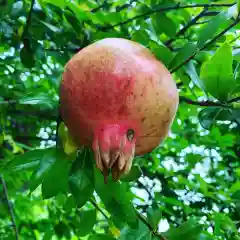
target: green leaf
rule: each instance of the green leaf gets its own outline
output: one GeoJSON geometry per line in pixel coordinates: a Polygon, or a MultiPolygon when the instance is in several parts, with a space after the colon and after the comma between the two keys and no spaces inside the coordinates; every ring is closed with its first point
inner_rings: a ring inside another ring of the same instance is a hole
{"type": "Polygon", "coordinates": [[[66,6],[67,1],[65,0],[44,0],[44,3],[49,3],[54,5],[62,9],[66,6]]]}
{"type": "Polygon", "coordinates": [[[201,70],[200,77],[203,83],[205,90],[211,94],[212,96],[221,101],[227,101],[231,93],[234,89],[236,84],[234,79],[232,66],[233,62],[231,47],[229,44],[225,43],[218,49],[212,58],[208,61],[203,63],[202,67],[201,65],[201,70]]]}
{"type": "Polygon", "coordinates": [[[203,84],[200,79],[197,72],[194,64],[193,61],[189,61],[185,66],[185,69],[187,73],[191,79],[194,84],[201,89],[204,90],[204,88],[203,84]]]}
{"type": "Polygon", "coordinates": [[[95,235],[90,235],[88,239],[89,240],[114,240],[116,239],[108,235],[104,234],[93,234],[95,235]]]}
{"type": "Polygon", "coordinates": [[[58,151],[56,155],[57,159],[52,167],[48,172],[42,184],[42,195],[44,199],[53,197],[54,196],[61,192],[66,193],[68,189],[68,177],[69,161],[65,154],[61,153],[58,151]]]}
{"type": "Polygon", "coordinates": [[[136,228],[138,223],[137,216],[134,208],[131,202],[133,196],[130,190],[128,185],[126,183],[114,182],[113,183],[112,179],[108,179],[108,183],[106,184],[104,183],[103,178],[100,172],[97,168],[94,169],[95,177],[94,176],[95,184],[95,190],[105,206],[107,210],[111,215],[114,221],[116,221],[116,225],[121,224],[126,222],[128,224],[133,228],[136,228]]]}
{"type": "Polygon", "coordinates": [[[57,160],[56,155],[56,148],[54,147],[52,148],[45,149],[45,152],[44,152],[41,160],[39,166],[39,168],[35,170],[31,177],[30,184],[30,188],[31,192],[33,191],[42,183],[49,172],[54,165],[57,160]]]}
{"type": "Polygon", "coordinates": [[[154,206],[152,206],[152,207],[148,209],[147,214],[148,221],[150,225],[151,225],[153,229],[157,229],[159,222],[160,221],[162,217],[162,213],[159,208],[158,208],[154,206]]]}
{"type": "Polygon", "coordinates": [[[148,34],[145,30],[137,30],[139,31],[135,31],[132,36],[131,39],[131,40],[139,43],[145,46],[147,46],[149,42],[150,38],[148,34]]]}
{"type": "Polygon", "coordinates": [[[56,33],[61,33],[62,31],[63,30],[51,24],[44,21],[40,21],[40,22],[53,32],[56,33]]]}
{"type": "Polygon", "coordinates": [[[51,240],[54,234],[55,233],[51,230],[46,232],[45,233],[43,239],[44,240],[51,240]]]}
{"type": "Polygon", "coordinates": [[[50,94],[45,92],[40,92],[41,91],[37,92],[31,92],[26,95],[27,96],[22,97],[19,101],[20,104],[36,105],[40,105],[43,106],[47,108],[53,109],[56,108],[57,104],[57,100],[53,99],[53,98],[50,94]]]}
{"type": "Polygon", "coordinates": [[[91,13],[88,13],[84,10],[80,8],[76,2],[68,2],[67,7],[68,5],[68,7],[75,15],[77,19],[81,22],[87,20],[89,20],[90,19],[89,14],[91,13]]]}
{"type": "Polygon", "coordinates": [[[94,186],[93,179],[90,179],[88,174],[87,174],[85,169],[79,169],[71,175],[69,179],[69,186],[70,190],[73,195],[77,205],[80,208],[92,197],[94,189],[94,186]]]}
{"type": "Polygon", "coordinates": [[[125,175],[121,178],[121,181],[128,182],[132,181],[136,181],[142,174],[141,168],[137,165],[135,165],[131,168],[130,172],[125,175]]]}
{"type": "Polygon", "coordinates": [[[22,48],[20,52],[20,58],[23,65],[28,68],[33,68],[35,64],[34,53],[32,49],[31,50],[30,46],[26,47],[26,46],[22,48]]]}
{"type": "Polygon", "coordinates": [[[157,13],[153,14],[152,18],[153,20],[153,24],[155,29],[158,34],[164,33],[168,36],[170,37],[174,37],[176,34],[176,30],[177,30],[175,22],[164,13],[162,12],[157,13]]]}
{"type": "Polygon", "coordinates": [[[46,150],[44,149],[36,149],[23,153],[25,154],[18,155],[16,156],[8,162],[7,163],[3,168],[2,171],[6,172],[6,173],[23,171],[26,170],[31,170],[36,168],[39,164],[42,157],[46,150]]]}
{"type": "Polygon", "coordinates": [[[169,63],[172,61],[173,57],[174,57],[172,53],[166,46],[162,45],[160,45],[154,41],[150,40],[149,45],[150,48],[154,54],[157,59],[159,60],[168,67],[169,63]]]}
{"type": "Polygon", "coordinates": [[[177,240],[181,239],[194,240],[198,240],[202,231],[202,225],[200,224],[198,224],[198,222],[192,219],[191,219],[186,222],[180,225],[179,227],[175,228],[171,228],[166,232],[163,235],[170,239],[168,240],[177,240]]]}
{"type": "Polygon", "coordinates": [[[205,129],[209,130],[213,125],[216,121],[217,115],[221,112],[221,108],[206,108],[202,110],[199,113],[198,117],[200,125],[205,129]]]}
{"type": "Polygon", "coordinates": [[[170,63],[169,66],[170,69],[173,69],[177,67],[187,60],[189,57],[195,54],[196,50],[197,49],[196,44],[192,43],[186,43],[182,49],[181,48],[170,63]]]}
{"type": "Polygon", "coordinates": [[[73,28],[77,34],[78,36],[82,31],[82,26],[81,26],[79,21],[71,12],[66,10],[64,13],[64,15],[69,23],[70,23],[73,28]]]}
{"type": "Polygon", "coordinates": [[[78,230],[77,232],[78,236],[85,236],[91,232],[96,222],[96,211],[94,208],[93,210],[89,210],[83,211],[80,212],[80,221],[78,221],[77,228],[78,226],[78,230]]]}
{"type": "Polygon", "coordinates": [[[150,240],[151,238],[151,233],[146,225],[141,221],[139,221],[138,226],[138,228],[134,229],[128,228],[130,227],[124,227],[126,228],[122,229],[120,237],[117,239],[122,240],[150,240]]]}
{"type": "Polygon", "coordinates": [[[223,13],[220,13],[216,16],[212,18],[210,22],[202,27],[198,35],[198,39],[197,46],[200,48],[202,48],[207,41],[212,39],[213,37],[222,26],[226,24],[226,22],[231,16],[225,13],[225,12],[221,12],[223,13]]]}

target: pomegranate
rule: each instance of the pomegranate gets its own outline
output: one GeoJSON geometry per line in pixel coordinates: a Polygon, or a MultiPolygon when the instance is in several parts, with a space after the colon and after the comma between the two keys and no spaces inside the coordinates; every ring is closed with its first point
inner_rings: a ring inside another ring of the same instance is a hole
{"type": "Polygon", "coordinates": [[[114,180],[118,180],[121,175],[129,171],[132,165],[132,161],[135,155],[142,155],[150,152],[162,142],[168,133],[177,110],[179,98],[177,88],[175,83],[166,67],[159,61],[154,56],[147,48],[139,44],[129,40],[118,38],[107,38],[98,41],[82,49],[69,60],[65,67],[60,88],[60,107],[62,117],[74,140],[78,145],[90,147],[94,152],[96,164],[104,176],[105,182],[110,170],[112,171],[112,176],[114,180]]]}

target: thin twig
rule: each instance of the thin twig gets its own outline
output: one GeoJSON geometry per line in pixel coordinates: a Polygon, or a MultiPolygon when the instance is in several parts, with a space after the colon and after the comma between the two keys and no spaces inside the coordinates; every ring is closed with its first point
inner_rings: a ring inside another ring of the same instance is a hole
{"type": "Polygon", "coordinates": [[[30,9],[28,14],[26,22],[22,36],[22,37],[23,42],[25,38],[28,33],[29,28],[31,23],[33,8],[35,3],[35,0],[32,0],[31,3],[30,9]]]}
{"type": "Polygon", "coordinates": [[[56,141],[57,139],[56,140],[56,135],[53,135],[53,136],[46,138],[39,137],[35,136],[16,136],[15,138],[19,140],[30,140],[35,141],[33,140],[38,141],[56,141]]]}
{"type": "Polygon", "coordinates": [[[240,101],[240,97],[236,97],[236,98],[231,99],[227,101],[228,103],[232,103],[240,101]]]}
{"type": "Polygon", "coordinates": [[[102,4],[95,8],[90,11],[90,12],[95,13],[105,7],[110,6],[110,4],[106,2],[108,1],[105,0],[102,4]]]}
{"type": "Polygon", "coordinates": [[[7,186],[5,181],[1,175],[0,174],[1,185],[2,183],[4,195],[8,206],[9,214],[10,214],[12,223],[12,227],[15,233],[16,240],[19,240],[19,234],[17,224],[16,224],[14,212],[12,204],[9,198],[7,186]]]}
{"type": "Polygon", "coordinates": [[[136,210],[135,211],[139,219],[140,220],[147,226],[154,236],[155,236],[161,240],[167,240],[165,237],[160,234],[148,223],[147,219],[145,219],[145,217],[140,213],[136,210]]]}
{"type": "Polygon", "coordinates": [[[216,7],[230,7],[234,5],[236,3],[226,4],[200,4],[186,5],[182,5],[179,3],[177,3],[177,4],[173,6],[165,7],[157,6],[157,7],[139,15],[137,15],[122,22],[116,23],[118,24],[103,26],[98,26],[98,29],[103,31],[111,29],[118,26],[122,26],[135,20],[140,18],[147,17],[151,17],[148,15],[150,15],[157,12],[164,12],[174,10],[184,9],[191,8],[196,8],[203,7],[207,8],[216,7]]]}
{"type": "Polygon", "coordinates": [[[225,29],[217,35],[207,43],[201,48],[199,49],[193,54],[183,62],[179,65],[173,69],[172,68],[171,73],[174,73],[175,72],[187,63],[192,59],[194,58],[197,53],[197,52],[201,51],[205,49],[210,45],[216,41],[216,40],[222,36],[228,31],[240,22],[240,18],[238,15],[238,18],[231,24],[225,29]]]}
{"type": "Polygon", "coordinates": [[[92,205],[106,218],[106,220],[110,221],[109,220],[108,216],[103,212],[103,211],[92,198],[89,200],[92,205]]]}
{"type": "MultiPolygon", "coordinates": [[[[141,214],[135,209],[136,214],[139,219],[147,226],[154,236],[158,237],[161,240],[167,240],[166,238],[161,235],[154,229],[152,227],[144,217],[145,216],[141,216],[143,215],[141,214]]],[[[90,198],[92,199],[89,200],[92,205],[105,217],[107,221],[111,221],[110,220],[108,217],[103,211],[97,204],[94,199],[90,198]]]]}
{"type": "Polygon", "coordinates": [[[184,102],[189,104],[194,105],[206,107],[210,107],[210,106],[230,108],[231,107],[226,104],[223,104],[219,102],[215,102],[207,100],[208,101],[196,101],[183,96],[181,96],[179,97],[180,101],[180,102],[184,102]]]}
{"type": "Polygon", "coordinates": [[[182,35],[193,25],[201,18],[204,16],[205,16],[205,14],[208,9],[209,8],[206,8],[202,11],[196,16],[188,23],[178,32],[177,33],[174,37],[165,42],[165,45],[168,47],[170,47],[171,43],[175,41],[180,35],[182,35]]]}

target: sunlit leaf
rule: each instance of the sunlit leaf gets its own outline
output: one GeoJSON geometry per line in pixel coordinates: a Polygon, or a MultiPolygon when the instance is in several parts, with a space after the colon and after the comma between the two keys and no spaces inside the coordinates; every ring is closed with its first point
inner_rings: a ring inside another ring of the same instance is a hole
{"type": "Polygon", "coordinates": [[[202,67],[201,68],[201,72],[200,77],[204,86],[205,90],[211,94],[212,96],[221,101],[223,101],[228,100],[228,99],[236,84],[234,79],[232,65],[233,60],[232,57],[232,51],[230,46],[226,43],[225,43],[218,49],[212,58],[208,61],[203,63],[202,67]]]}

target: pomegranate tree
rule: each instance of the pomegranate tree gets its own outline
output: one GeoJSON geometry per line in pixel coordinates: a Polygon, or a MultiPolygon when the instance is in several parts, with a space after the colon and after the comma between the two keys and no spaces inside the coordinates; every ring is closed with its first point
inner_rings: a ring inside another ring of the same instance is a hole
{"type": "Polygon", "coordinates": [[[72,57],[66,65],[61,84],[60,93],[60,104],[62,117],[72,136],[77,145],[81,145],[89,147],[93,150],[97,167],[102,171],[105,181],[111,168],[113,180],[118,180],[122,174],[126,173],[131,167],[134,155],[141,155],[150,152],[162,142],[168,133],[177,110],[178,104],[178,93],[176,85],[169,72],[163,64],[158,60],[154,56],[148,49],[141,45],[129,40],[118,38],[108,38],[96,42],[84,48],[72,57]]]}

